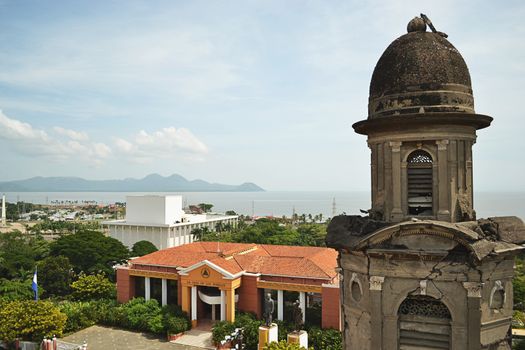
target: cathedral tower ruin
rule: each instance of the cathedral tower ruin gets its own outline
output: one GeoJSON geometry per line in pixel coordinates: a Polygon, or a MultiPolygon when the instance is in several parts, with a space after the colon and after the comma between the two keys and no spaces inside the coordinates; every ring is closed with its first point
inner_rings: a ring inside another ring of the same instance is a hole
{"type": "Polygon", "coordinates": [[[338,249],[341,274],[342,313],[344,318],[344,348],[349,350],[436,349],[510,349],[509,338],[513,307],[512,285],[514,256],[523,249],[525,230],[522,220],[515,217],[499,217],[477,220],[473,206],[472,147],[476,141],[476,130],[490,126],[492,117],[475,113],[470,75],[466,64],[459,52],[447,39],[447,35],[437,31],[424,14],[408,23],[408,33],[393,41],[380,58],[373,73],[370,88],[368,118],[353,125],[356,132],[367,136],[371,152],[372,204],[368,217],[342,215],[334,218],[328,228],[327,245],[338,249]]]}

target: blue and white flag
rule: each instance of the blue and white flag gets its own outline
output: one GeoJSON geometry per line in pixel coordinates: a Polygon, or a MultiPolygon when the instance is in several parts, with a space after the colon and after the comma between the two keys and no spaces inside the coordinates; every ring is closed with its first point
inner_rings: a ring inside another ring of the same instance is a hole
{"type": "Polygon", "coordinates": [[[32,289],[34,292],[35,296],[35,300],[38,300],[38,291],[37,274],[37,270],[36,268],[32,281],[32,289]]]}

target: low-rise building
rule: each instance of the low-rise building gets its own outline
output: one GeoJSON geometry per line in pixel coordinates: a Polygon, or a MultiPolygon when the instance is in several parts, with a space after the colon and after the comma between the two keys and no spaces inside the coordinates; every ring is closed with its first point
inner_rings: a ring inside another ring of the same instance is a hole
{"type": "Polygon", "coordinates": [[[189,214],[184,212],[182,205],[182,197],[171,195],[147,195],[143,196],[126,196],[126,218],[122,220],[114,220],[102,222],[103,226],[108,229],[110,236],[117,239],[130,248],[138,241],[146,240],[152,242],[159,250],[193,242],[192,230],[199,228],[206,228],[211,231],[215,231],[217,226],[236,226],[238,219],[237,215],[203,214],[189,214]]]}
{"type": "Polygon", "coordinates": [[[271,292],[276,300],[276,317],[280,320],[284,319],[285,299],[298,298],[304,321],[308,315],[309,309],[317,301],[316,307],[321,309],[321,327],[340,329],[340,304],[339,281],[337,269],[337,252],[331,248],[264,245],[249,243],[195,242],[190,244],[158,251],[129,261],[128,266],[117,266],[117,298],[119,302],[126,302],[134,297],[143,297],[147,300],[154,298],[162,304],[179,304],[191,317],[192,322],[195,326],[198,320],[206,319],[234,321],[236,311],[252,312],[261,318],[264,308],[264,295],[271,292]]]}

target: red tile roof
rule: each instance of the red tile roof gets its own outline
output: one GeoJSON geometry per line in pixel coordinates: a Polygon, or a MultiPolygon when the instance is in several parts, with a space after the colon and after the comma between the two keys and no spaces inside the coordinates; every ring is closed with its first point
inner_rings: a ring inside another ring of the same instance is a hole
{"type": "Polygon", "coordinates": [[[263,275],[284,276],[321,279],[332,279],[336,276],[337,258],[337,252],[331,248],[249,244],[241,243],[207,242],[196,242],[158,251],[132,260],[131,264],[144,265],[171,266],[171,267],[186,268],[205,260],[209,261],[232,274],[236,274],[243,271],[253,273],[259,273],[263,275]]]}

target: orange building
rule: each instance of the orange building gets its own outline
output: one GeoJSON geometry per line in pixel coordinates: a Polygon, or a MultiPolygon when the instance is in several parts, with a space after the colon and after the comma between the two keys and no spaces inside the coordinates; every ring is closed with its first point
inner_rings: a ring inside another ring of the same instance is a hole
{"type": "Polygon", "coordinates": [[[124,303],[134,297],[143,297],[147,300],[155,298],[163,305],[170,304],[179,304],[191,317],[192,322],[195,326],[198,320],[206,319],[234,321],[236,311],[252,312],[262,319],[264,293],[272,293],[276,301],[277,319],[284,319],[285,300],[298,297],[304,318],[308,312],[308,307],[320,302],[322,310],[321,327],[340,329],[340,298],[337,268],[337,252],[329,248],[214,242],[196,242],[162,250],[129,261],[128,265],[117,267],[117,300],[124,303]]]}

